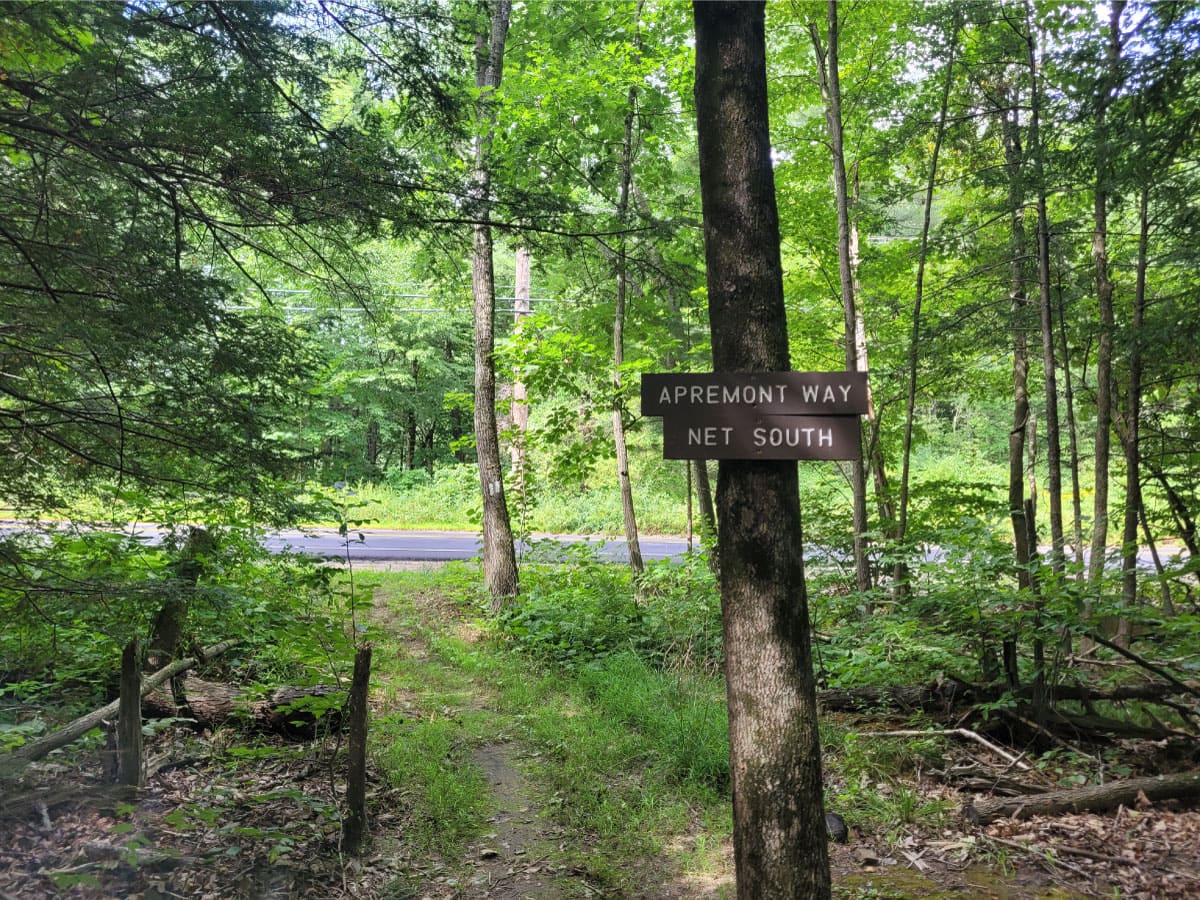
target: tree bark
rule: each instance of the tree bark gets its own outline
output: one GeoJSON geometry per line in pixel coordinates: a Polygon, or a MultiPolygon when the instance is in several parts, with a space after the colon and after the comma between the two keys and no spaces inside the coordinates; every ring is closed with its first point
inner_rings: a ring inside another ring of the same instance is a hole
{"type": "Polygon", "coordinates": [[[1122,806],[1132,806],[1142,794],[1150,801],[1173,799],[1188,800],[1200,797],[1200,770],[1163,776],[1154,776],[1012,798],[1005,798],[975,803],[968,800],[963,810],[963,816],[973,825],[985,825],[1002,818],[1028,819],[1034,816],[1084,812],[1102,812],[1122,806]]]}
{"type": "MultiPolygon", "coordinates": [[[[721,461],[717,497],[721,561],[720,574],[730,731],[737,889],[739,898],[827,898],[831,891],[801,537],[797,468],[795,462],[721,461]]],[[[780,371],[790,369],[780,255],[780,241],[769,140],[763,3],[698,2],[693,5],[696,39],[696,107],[712,348],[716,371],[780,371]]]]}
{"type": "Polygon", "coordinates": [[[473,236],[472,270],[475,370],[475,438],[482,496],[483,569],[494,612],[498,612],[510,598],[519,593],[519,578],[510,519],[505,496],[496,413],[496,386],[494,356],[495,334],[495,295],[492,239],[488,206],[490,183],[488,160],[495,120],[492,104],[495,91],[501,83],[504,49],[512,7],[511,0],[496,0],[489,34],[480,34],[477,39],[477,85],[480,89],[480,130],[475,143],[473,198],[479,205],[473,236]]]}
{"type": "MultiPolygon", "coordinates": [[[[848,185],[844,153],[839,69],[838,62],[839,25],[836,0],[827,0],[828,45],[823,47],[817,22],[810,22],[810,35],[818,63],[818,78],[825,105],[827,128],[829,132],[836,204],[841,298],[843,306],[845,345],[845,364],[847,371],[858,371],[857,333],[858,325],[851,260],[848,185]]],[[[866,469],[861,457],[851,462],[851,483],[853,495],[855,586],[861,591],[869,590],[872,582],[867,547],[866,469]]]]}

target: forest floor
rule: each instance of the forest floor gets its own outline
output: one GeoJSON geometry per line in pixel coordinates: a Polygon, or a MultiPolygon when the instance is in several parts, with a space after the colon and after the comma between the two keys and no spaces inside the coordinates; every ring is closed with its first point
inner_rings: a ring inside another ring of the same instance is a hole
{"type": "MultiPolygon", "coordinates": [[[[338,852],[345,749],[338,734],[303,743],[248,736],[229,727],[198,735],[176,727],[163,729],[151,742],[150,757],[168,760],[134,796],[100,784],[98,748],[34,767],[22,788],[29,802],[14,794],[0,799],[0,898],[77,897],[178,898],[428,898],[434,900],[627,897],[696,900],[734,896],[727,802],[718,794],[674,797],[648,780],[636,757],[602,771],[570,771],[569,735],[556,740],[537,730],[535,709],[512,700],[512,685],[522,680],[521,664],[510,652],[498,663],[470,618],[432,586],[381,573],[373,616],[376,630],[370,850],[357,860],[338,852]],[[588,814],[581,809],[587,797],[600,798],[588,814]]],[[[1183,898],[1200,896],[1200,812],[1145,805],[1104,816],[1081,814],[972,827],[944,817],[886,828],[852,825],[848,844],[830,844],[835,898],[1039,898],[1106,897],[1183,898]]],[[[947,803],[948,787],[919,779],[912,786],[928,804],[947,803]]],[[[563,694],[551,718],[585,720],[578,698],[563,694]]]]}

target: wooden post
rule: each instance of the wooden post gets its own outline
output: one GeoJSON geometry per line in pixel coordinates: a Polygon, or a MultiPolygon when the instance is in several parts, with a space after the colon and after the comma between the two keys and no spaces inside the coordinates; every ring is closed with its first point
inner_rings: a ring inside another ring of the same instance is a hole
{"type": "Polygon", "coordinates": [[[342,843],[344,851],[351,855],[357,855],[361,851],[366,833],[366,748],[368,725],[368,698],[372,647],[368,644],[357,650],[349,699],[349,731],[347,789],[346,798],[347,806],[342,829],[342,843]]]}
{"type": "Polygon", "coordinates": [[[140,649],[138,641],[134,639],[124,648],[121,667],[117,747],[118,758],[117,779],[120,784],[140,787],[143,783],[140,649]]]}

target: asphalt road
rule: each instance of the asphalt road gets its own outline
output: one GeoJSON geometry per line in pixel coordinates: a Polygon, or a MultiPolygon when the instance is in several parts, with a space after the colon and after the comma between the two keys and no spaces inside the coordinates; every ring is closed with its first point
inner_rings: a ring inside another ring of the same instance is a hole
{"type": "MultiPolygon", "coordinates": [[[[345,558],[348,554],[351,561],[436,561],[470,559],[478,557],[481,551],[481,539],[478,533],[443,531],[408,531],[373,529],[352,530],[346,539],[330,528],[278,533],[267,537],[264,544],[271,550],[291,549],[304,554],[345,558]]],[[[623,561],[629,559],[625,539],[555,535],[537,537],[530,543],[521,542],[518,552],[553,558],[570,558],[571,546],[593,545],[602,558],[623,561]]],[[[648,560],[675,558],[687,552],[686,540],[679,538],[643,537],[640,542],[643,557],[648,560]]]]}

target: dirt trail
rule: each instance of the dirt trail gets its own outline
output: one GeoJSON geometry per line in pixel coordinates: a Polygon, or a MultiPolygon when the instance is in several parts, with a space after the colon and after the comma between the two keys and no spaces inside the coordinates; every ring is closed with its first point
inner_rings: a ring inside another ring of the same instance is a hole
{"type": "Polygon", "coordinates": [[[473,761],[483,772],[492,792],[497,811],[491,818],[492,830],[467,848],[467,860],[475,869],[459,896],[511,900],[530,898],[541,900],[571,896],[574,892],[564,890],[540,849],[556,836],[558,830],[540,820],[528,781],[515,764],[516,748],[510,744],[492,744],[478,748],[473,755],[473,761]]]}

